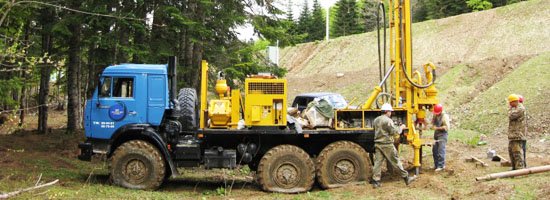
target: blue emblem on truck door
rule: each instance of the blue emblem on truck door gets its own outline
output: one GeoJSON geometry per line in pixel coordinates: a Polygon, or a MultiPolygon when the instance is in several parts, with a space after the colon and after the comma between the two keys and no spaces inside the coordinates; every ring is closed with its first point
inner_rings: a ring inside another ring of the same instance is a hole
{"type": "Polygon", "coordinates": [[[118,102],[109,107],[109,117],[114,121],[120,121],[124,119],[126,115],[126,107],[122,102],[118,102]]]}

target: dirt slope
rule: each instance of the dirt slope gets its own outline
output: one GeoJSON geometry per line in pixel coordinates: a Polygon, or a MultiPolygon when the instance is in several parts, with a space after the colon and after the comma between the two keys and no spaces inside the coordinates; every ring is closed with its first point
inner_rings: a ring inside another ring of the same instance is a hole
{"type": "MultiPolygon", "coordinates": [[[[506,59],[520,56],[527,57],[550,51],[550,1],[540,0],[532,0],[481,12],[470,13],[438,20],[434,20],[413,24],[413,52],[414,66],[418,66],[427,61],[431,61],[437,64],[441,69],[438,73],[443,73],[449,68],[458,64],[479,62],[488,59],[506,59]]],[[[289,88],[291,88],[291,95],[306,91],[317,91],[319,86],[328,87],[329,90],[340,91],[346,88],[361,88],[365,95],[378,78],[378,66],[376,40],[376,32],[368,33],[333,39],[329,42],[322,41],[297,45],[298,46],[282,49],[280,62],[282,66],[288,69],[289,88]],[[336,79],[336,73],[344,73],[344,78],[336,79]],[[304,80],[310,81],[314,84],[300,84],[304,80]]]]}
{"type": "MultiPolygon", "coordinates": [[[[414,67],[428,61],[438,64],[438,77],[437,86],[440,91],[439,98],[453,116],[454,124],[461,128],[483,133],[502,133],[506,127],[505,115],[506,103],[503,99],[510,93],[523,94],[528,100],[525,106],[534,111],[530,116],[533,122],[530,129],[539,133],[548,134],[549,118],[540,112],[550,109],[547,98],[550,85],[549,69],[550,51],[550,1],[540,0],[532,0],[490,10],[413,24],[413,49],[414,67]]],[[[328,42],[323,41],[298,45],[284,49],[281,54],[281,65],[289,69],[288,78],[291,97],[299,93],[314,91],[327,91],[340,92],[350,100],[357,97],[356,105],[365,101],[370,90],[379,81],[376,39],[376,32],[337,38],[328,42]],[[337,77],[337,73],[345,74],[341,77],[337,77]],[[309,84],[303,84],[306,80],[309,84]]]]}

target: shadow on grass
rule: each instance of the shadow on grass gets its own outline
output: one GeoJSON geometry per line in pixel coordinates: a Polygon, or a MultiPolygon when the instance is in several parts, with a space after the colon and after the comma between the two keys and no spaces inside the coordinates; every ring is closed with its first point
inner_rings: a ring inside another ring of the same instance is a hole
{"type": "MultiPolygon", "coordinates": [[[[177,192],[181,191],[190,192],[205,193],[214,192],[220,188],[225,188],[225,190],[229,190],[230,188],[233,190],[255,190],[260,191],[259,187],[253,182],[250,182],[238,180],[233,181],[233,180],[220,181],[216,180],[191,179],[179,178],[172,178],[165,180],[163,184],[159,187],[157,191],[177,192]]],[[[92,175],[83,175],[77,180],[83,183],[87,183],[91,185],[114,186],[111,181],[108,174],[94,174],[92,175]]]]}
{"type": "Polygon", "coordinates": [[[207,193],[211,191],[219,190],[219,188],[225,188],[225,190],[239,190],[237,189],[255,190],[260,191],[259,187],[255,183],[251,182],[237,180],[215,181],[211,180],[193,179],[176,178],[174,179],[167,179],[159,189],[161,191],[185,191],[192,192],[207,193]]]}

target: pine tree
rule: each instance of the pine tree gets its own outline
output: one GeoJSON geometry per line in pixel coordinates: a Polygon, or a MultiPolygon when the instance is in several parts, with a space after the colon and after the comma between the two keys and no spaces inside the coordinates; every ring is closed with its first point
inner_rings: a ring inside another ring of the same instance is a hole
{"type": "Polygon", "coordinates": [[[425,6],[426,14],[426,19],[437,19],[460,14],[470,12],[471,10],[467,5],[465,0],[419,0],[419,4],[421,4],[421,6],[425,6]]]}
{"type": "Polygon", "coordinates": [[[294,18],[292,10],[292,2],[293,1],[289,0],[287,4],[286,19],[288,21],[294,21],[294,18]]]}
{"type": "Polygon", "coordinates": [[[318,0],[314,0],[312,14],[310,28],[310,32],[309,30],[310,37],[309,37],[312,41],[317,40],[321,40],[324,38],[325,34],[325,18],[323,14],[323,11],[320,5],[318,0]]]}
{"type": "Polygon", "coordinates": [[[336,3],[338,8],[335,18],[334,26],[332,30],[334,36],[344,36],[359,33],[360,29],[358,22],[358,15],[356,9],[356,0],[341,0],[336,3]]]}
{"type": "Polygon", "coordinates": [[[376,22],[377,18],[376,15],[378,7],[378,3],[376,1],[372,0],[362,0],[358,2],[357,6],[359,10],[359,20],[358,22],[360,29],[366,32],[374,30],[376,27],[376,22]]]}
{"type": "Polygon", "coordinates": [[[307,42],[312,41],[311,38],[310,31],[312,18],[311,13],[309,9],[308,2],[308,0],[304,0],[304,6],[300,15],[297,28],[297,33],[300,34],[307,34],[302,42],[307,42]]]}

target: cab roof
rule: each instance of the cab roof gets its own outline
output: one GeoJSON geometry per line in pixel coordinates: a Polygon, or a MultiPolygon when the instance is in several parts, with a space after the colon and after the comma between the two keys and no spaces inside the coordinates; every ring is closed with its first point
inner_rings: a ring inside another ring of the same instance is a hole
{"type": "Polygon", "coordinates": [[[140,73],[155,74],[167,74],[167,65],[165,64],[137,64],[125,63],[123,64],[122,64],[110,66],[104,69],[103,73],[109,73],[128,74],[140,73]]]}

